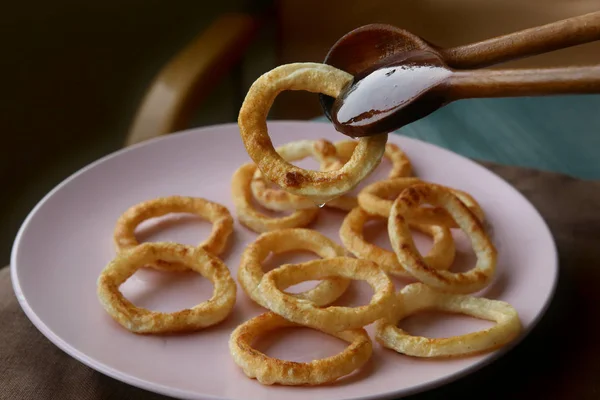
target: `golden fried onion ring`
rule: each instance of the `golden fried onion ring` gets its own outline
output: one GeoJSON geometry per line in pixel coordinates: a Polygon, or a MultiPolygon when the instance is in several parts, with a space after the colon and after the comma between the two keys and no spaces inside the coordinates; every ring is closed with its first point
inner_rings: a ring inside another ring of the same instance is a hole
{"type": "Polygon", "coordinates": [[[282,229],[308,226],[319,214],[319,208],[313,209],[299,210],[294,212],[290,215],[282,217],[271,217],[257,211],[252,204],[252,195],[250,187],[252,177],[257,168],[255,164],[251,163],[246,163],[237,169],[233,175],[231,187],[234,204],[239,221],[244,225],[255,232],[260,233],[282,229]]]}
{"type": "MultiPolygon", "coordinates": [[[[320,161],[322,172],[341,168],[350,158],[358,143],[357,141],[351,140],[336,142],[335,145],[323,139],[315,141],[306,140],[291,142],[277,148],[276,150],[286,161],[290,162],[304,158],[310,155],[320,161]]],[[[318,207],[313,200],[307,197],[292,194],[281,189],[271,188],[269,183],[258,168],[254,175],[252,183],[252,191],[257,202],[266,208],[276,211],[283,211],[313,208],[318,207]]],[[[383,157],[390,159],[392,166],[387,178],[409,176],[412,172],[412,167],[409,159],[397,145],[392,143],[387,143],[383,157]]],[[[358,201],[356,197],[348,195],[343,195],[325,203],[326,207],[340,209],[344,211],[350,211],[358,205],[358,201]]]]}
{"type": "Polygon", "coordinates": [[[117,322],[128,330],[135,333],[152,333],[156,334],[193,331],[217,324],[225,319],[231,312],[236,301],[236,285],[226,265],[217,257],[201,248],[174,243],[165,243],[149,242],[121,252],[107,265],[98,278],[97,295],[106,312],[117,322]],[[184,265],[213,282],[214,288],[212,298],[189,309],[168,313],[151,311],[134,305],[119,292],[119,287],[143,265],[156,263],[159,259],[175,265],[184,265]]]}
{"type": "MultiPolygon", "coordinates": [[[[124,212],[118,219],[113,236],[118,251],[128,250],[140,244],[135,236],[135,228],[142,222],[149,219],[159,217],[171,213],[187,213],[194,214],[213,223],[211,235],[198,246],[215,255],[220,255],[224,250],[233,231],[233,219],[227,208],[217,203],[199,197],[169,196],[145,201],[133,206],[124,212]]],[[[164,260],[150,266],[159,269],[165,269],[171,271],[181,271],[190,269],[180,266],[165,266],[164,260]]]]}
{"type": "Polygon", "coordinates": [[[400,263],[413,277],[426,284],[439,290],[457,293],[471,293],[482,289],[490,282],[494,275],[496,269],[497,251],[482,227],[481,223],[457,197],[449,190],[438,185],[418,184],[405,189],[399,197],[394,201],[388,221],[388,231],[391,243],[400,263]],[[418,209],[421,203],[427,203],[444,208],[470,240],[477,258],[476,266],[467,272],[455,273],[449,271],[437,270],[428,265],[416,248],[404,216],[409,218],[411,213],[418,209]]]}
{"type": "MultiPolygon", "coordinates": [[[[398,178],[375,182],[364,188],[358,195],[358,202],[361,208],[371,214],[380,216],[385,218],[389,217],[393,201],[387,198],[394,196],[394,198],[401,194],[403,190],[416,184],[429,183],[413,177],[407,178],[398,178]]],[[[422,207],[411,214],[411,219],[419,223],[437,225],[445,225],[451,228],[457,228],[458,226],[454,220],[449,216],[447,212],[440,208],[428,208],[422,207]]],[[[463,191],[438,185],[449,190],[465,204],[477,217],[482,223],[485,217],[482,209],[475,199],[469,194],[463,191]]]]}
{"type": "MultiPolygon", "coordinates": [[[[247,246],[242,255],[237,275],[240,284],[247,295],[260,305],[268,309],[257,288],[264,274],[261,263],[272,253],[277,254],[295,250],[306,250],[315,253],[324,259],[344,256],[346,253],[344,249],[327,237],[315,230],[296,228],[275,231],[261,234],[254,242],[247,246]]],[[[290,295],[295,297],[308,300],[321,306],[331,303],[341,296],[349,286],[350,280],[342,277],[332,277],[322,281],[314,288],[303,293],[290,295]]]]}
{"type": "MultiPolygon", "coordinates": [[[[391,143],[387,143],[385,148],[384,157],[389,159],[392,164],[392,168],[388,174],[388,178],[408,176],[412,174],[412,167],[410,161],[403,151],[395,144],[391,143]]],[[[338,169],[349,160],[358,143],[356,140],[349,140],[345,141],[340,141],[335,143],[338,162],[334,163],[326,162],[325,169],[328,170],[338,169]]],[[[350,211],[359,205],[357,197],[349,195],[343,195],[332,200],[325,204],[326,207],[336,208],[346,211],[350,211]]]]}
{"type": "Polygon", "coordinates": [[[517,337],[521,330],[521,324],[517,311],[508,303],[501,301],[464,295],[452,294],[440,292],[420,283],[415,283],[405,287],[397,294],[399,303],[398,312],[392,320],[379,320],[376,324],[375,338],[383,346],[409,356],[420,357],[450,357],[471,355],[488,351],[502,347],[517,337]],[[432,309],[452,313],[459,313],[496,322],[494,326],[484,330],[452,337],[434,339],[409,335],[408,333],[397,327],[397,323],[401,320],[420,311],[432,309]]]}
{"type": "MultiPolygon", "coordinates": [[[[340,228],[340,237],[345,247],[356,257],[369,260],[376,263],[387,272],[397,276],[406,277],[412,277],[412,275],[406,271],[398,260],[396,255],[393,251],[389,251],[365,240],[363,229],[365,224],[369,219],[381,217],[371,215],[359,207],[357,207],[347,214],[340,228]]],[[[455,255],[455,247],[453,238],[449,228],[444,226],[432,225],[422,225],[408,222],[410,227],[433,238],[433,245],[429,252],[423,259],[430,267],[441,270],[447,270],[452,265],[455,255]]]]}
{"type": "MultiPolygon", "coordinates": [[[[278,188],[272,188],[269,181],[264,177],[261,171],[257,169],[254,174],[251,185],[252,193],[257,202],[262,206],[273,211],[282,211],[308,209],[313,209],[319,207],[312,199],[307,197],[293,194],[278,188]]],[[[332,165],[337,161],[336,154],[336,148],[332,143],[324,139],[318,140],[301,140],[287,143],[281,146],[276,149],[277,153],[285,160],[289,162],[297,161],[305,158],[311,156],[319,161],[323,170],[327,166],[332,165]]],[[[341,198],[337,198],[328,203],[330,205],[335,204],[341,198]]]]}
{"type": "MultiPolygon", "coordinates": [[[[411,163],[409,159],[399,146],[393,143],[387,143],[385,148],[384,157],[388,159],[392,163],[392,167],[388,174],[388,179],[411,176],[413,172],[411,163]]],[[[345,140],[334,143],[337,151],[337,157],[345,163],[349,160],[358,143],[356,140],[345,140]]]]}
{"type": "Polygon", "coordinates": [[[328,65],[316,63],[294,63],[277,67],[258,78],[249,89],[239,113],[238,120],[241,136],[248,154],[269,180],[288,192],[309,197],[317,204],[322,204],[353,189],[380,164],[389,134],[383,134],[359,139],[358,144],[349,161],[340,169],[328,171],[311,171],[294,166],[283,159],[274,148],[267,129],[267,115],[277,95],[284,90],[304,90],[337,97],[345,86],[353,79],[352,75],[328,65]]]}
{"type": "Polygon", "coordinates": [[[274,313],[267,312],[249,320],[237,327],[230,336],[229,347],[235,363],[240,366],[246,375],[251,378],[256,378],[261,384],[270,385],[274,384],[289,385],[317,385],[332,382],[351,373],[361,367],[370,359],[372,352],[372,342],[364,329],[349,330],[330,334],[351,344],[341,353],[334,356],[309,362],[296,362],[277,359],[268,356],[252,347],[253,342],[264,333],[275,329],[298,326],[274,313]]]}
{"type": "Polygon", "coordinates": [[[338,332],[350,329],[360,328],[388,315],[395,308],[394,285],[384,271],[371,261],[345,257],[313,260],[304,263],[284,265],[265,274],[258,287],[263,299],[270,310],[293,322],[327,332],[338,332]],[[299,299],[283,292],[285,288],[307,280],[319,280],[334,276],[366,281],[374,290],[374,294],[369,304],[364,306],[352,307],[331,306],[326,308],[321,308],[308,301],[299,299]]]}

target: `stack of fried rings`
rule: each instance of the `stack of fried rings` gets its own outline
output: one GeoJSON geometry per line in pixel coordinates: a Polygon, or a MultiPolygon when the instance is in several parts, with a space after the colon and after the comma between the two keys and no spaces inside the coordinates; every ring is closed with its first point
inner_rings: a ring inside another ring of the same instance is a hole
{"type": "MultiPolygon", "coordinates": [[[[273,149],[263,120],[275,95],[284,89],[304,89],[336,96],[348,79],[348,75],[327,65],[307,63],[279,67],[260,78],[250,90],[240,114],[240,131],[253,163],[243,164],[232,178],[232,194],[239,221],[260,235],[243,253],[237,277],[247,296],[269,311],[238,326],[231,335],[229,345],[234,360],[248,376],[264,384],[315,385],[333,381],[358,369],[370,359],[373,344],[363,327],[375,322],[375,338],[383,346],[402,354],[418,357],[450,357],[482,352],[504,345],[516,337],[521,328],[517,312],[506,302],[468,296],[490,284],[496,269],[496,250],[482,227],[486,218],[479,204],[467,193],[412,177],[410,161],[396,145],[386,143],[387,135],[333,144],[324,140],[301,140],[273,149]],[[305,363],[290,362],[271,358],[252,348],[252,342],[266,331],[291,326],[311,327],[349,342],[349,347],[336,356],[305,363]],[[484,331],[443,339],[430,339],[411,336],[395,326],[397,322],[415,312],[432,308],[496,321],[496,325],[484,331]],[[305,228],[319,213],[318,203],[328,201],[327,207],[348,211],[340,230],[343,248],[317,231],[305,228]],[[456,255],[451,230],[459,227],[469,238],[477,256],[476,267],[462,274],[448,271],[456,255]],[[352,280],[365,280],[375,291],[368,305],[356,307],[329,306],[345,292],[352,280]],[[269,254],[304,249],[316,253],[321,259],[292,265],[285,265],[264,274],[261,265],[269,254]],[[373,218],[386,218],[392,253],[367,242],[363,235],[364,223],[373,218]],[[365,187],[356,198],[344,194],[374,170],[385,155],[394,165],[387,179],[365,187]],[[410,229],[425,233],[433,238],[432,249],[423,257],[416,248],[410,229]],[[321,280],[314,289],[298,294],[283,292],[286,288],[307,280],[321,280]],[[316,158],[321,171],[308,171],[288,164],[309,156],[316,158]],[[413,278],[419,281],[396,293],[389,274],[413,278]],[[283,217],[271,217],[258,211],[253,201],[273,211],[291,210],[293,214],[283,217]],[[273,182],[286,190],[271,188],[273,182]],[[267,102],[259,96],[266,91],[267,102]],[[347,256],[346,249],[356,257],[347,256]]],[[[130,208],[118,219],[114,234],[118,253],[102,272],[98,280],[98,296],[107,313],[128,330],[138,333],[165,333],[197,330],[222,322],[231,312],[236,300],[236,285],[227,267],[218,257],[226,247],[233,230],[233,219],[225,207],[201,198],[170,196],[142,202],[130,208]],[[214,285],[213,298],[192,308],[173,313],[154,312],[134,306],[119,291],[119,287],[142,266],[176,272],[192,270],[210,279],[214,285]],[[138,244],[133,231],[145,220],[177,212],[193,213],[214,223],[210,238],[195,247],[169,242],[138,244]]]]}
{"type": "MultiPolygon", "coordinates": [[[[314,210],[317,202],[334,197],[328,205],[349,211],[340,231],[343,243],[358,259],[340,256],[334,243],[319,233],[305,229],[287,229],[263,233],[243,254],[238,276],[246,295],[270,311],[246,322],[235,329],[230,338],[230,350],[234,360],[248,376],[265,384],[302,385],[329,382],[352,372],[368,360],[372,350],[365,326],[377,320],[376,340],[384,346],[404,354],[423,357],[456,356],[489,350],[511,341],[521,329],[516,311],[504,302],[466,296],[487,286],[493,277],[496,265],[496,251],[482,227],[484,215],[478,203],[467,193],[409,177],[412,171],[407,157],[398,148],[399,160],[396,164],[390,154],[390,147],[386,145],[386,153],[395,166],[387,179],[362,190],[355,205],[342,194],[357,184],[351,180],[369,174],[379,162],[371,159],[362,170],[355,164],[361,155],[380,145],[375,137],[356,142],[348,141],[336,144],[336,155],[328,151],[326,162],[321,156],[321,172],[307,171],[289,164],[293,159],[284,148],[272,149],[264,119],[277,93],[286,89],[317,91],[335,97],[345,77],[327,66],[308,64],[294,64],[279,67],[258,79],[250,90],[240,113],[239,124],[246,148],[256,165],[242,166],[236,174],[247,168],[244,195],[247,208],[253,195],[259,204],[272,210],[314,210]],[[351,344],[345,351],[333,357],[306,363],[289,362],[272,358],[252,348],[252,342],[263,332],[287,326],[310,327],[346,340],[351,344]],[[447,339],[430,339],[414,337],[395,327],[396,322],[412,313],[429,308],[462,313],[497,322],[494,327],[484,331],[447,339]],[[455,250],[450,228],[460,228],[469,236],[478,260],[474,269],[460,274],[447,271],[454,259],[455,250]],[[346,280],[364,280],[375,290],[369,305],[352,308],[326,306],[345,290],[346,280]],[[292,265],[284,265],[263,275],[260,263],[271,253],[294,250],[312,250],[323,259],[292,265]],[[365,242],[361,229],[368,218],[386,217],[394,254],[365,242]],[[427,257],[422,257],[414,245],[410,227],[432,236],[434,244],[427,257]],[[387,273],[416,278],[424,283],[411,284],[396,294],[387,273]],[[323,279],[315,289],[298,295],[284,293],[286,288],[304,281],[323,279]],[[343,170],[351,176],[350,180],[340,184],[337,174],[343,170]],[[272,181],[285,190],[268,187],[272,181]],[[325,250],[314,244],[323,242],[325,250]]],[[[247,211],[236,204],[236,209],[240,218],[247,211]]],[[[234,199],[238,182],[234,176],[234,199]]],[[[372,151],[370,157],[378,158],[372,151]]]]}
{"type": "MultiPolygon", "coordinates": [[[[317,218],[320,207],[313,198],[301,195],[297,195],[272,186],[255,164],[247,163],[238,168],[233,176],[231,190],[237,216],[241,223],[255,232],[262,233],[282,229],[307,226],[317,218]],[[254,202],[267,209],[276,212],[288,211],[292,213],[285,216],[271,216],[259,211],[254,202]]],[[[323,139],[317,140],[302,140],[288,143],[276,149],[277,153],[285,160],[289,162],[297,161],[310,157],[315,158],[319,163],[321,170],[325,171],[339,169],[351,155],[357,144],[350,140],[338,142],[334,144],[323,139]]],[[[413,172],[409,159],[396,144],[386,143],[384,157],[392,163],[392,167],[388,175],[389,179],[408,176],[413,172]]],[[[358,205],[358,198],[348,195],[343,195],[326,203],[324,207],[350,211],[358,205]]]]}
{"type": "Polygon", "coordinates": [[[108,314],[126,329],[136,333],[152,333],[157,334],[193,331],[220,323],[231,313],[236,301],[237,287],[227,267],[218,257],[226,248],[233,229],[233,219],[226,207],[202,198],[175,196],[168,196],[142,202],[126,210],[118,220],[114,232],[114,239],[118,255],[104,268],[98,279],[97,293],[101,303],[108,314]],[[124,297],[118,288],[142,266],[172,272],[195,271],[211,281],[214,285],[213,296],[208,300],[189,309],[171,313],[156,312],[137,307],[124,297]],[[196,247],[170,242],[154,242],[139,244],[134,234],[136,227],[146,220],[163,216],[172,213],[190,213],[212,222],[213,226],[210,237],[196,247]]]}
{"type": "Polygon", "coordinates": [[[245,293],[258,304],[273,311],[254,318],[237,327],[230,337],[230,351],[235,361],[248,376],[264,384],[302,385],[327,383],[346,375],[359,368],[370,359],[372,352],[372,342],[363,327],[388,315],[395,307],[394,287],[388,276],[375,263],[345,256],[345,250],[330,239],[318,232],[310,229],[295,228],[263,233],[246,248],[242,256],[237,277],[245,293]],[[306,363],[291,362],[272,358],[252,348],[253,341],[264,332],[290,326],[305,326],[317,329],[349,342],[350,346],[341,353],[335,356],[306,363]],[[352,279],[366,280],[375,292],[369,305],[354,308],[342,307],[324,307],[336,300],[344,293],[352,279]],[[293,265],[283,265],[263,275],[262,263],[271,253],[277,254],[293,250],[302,250],[316,253],[321,259],[293,265]],[[281,290],[305,280],[323,280],[314,289],[298,294],[288,294],[281,290]]]}

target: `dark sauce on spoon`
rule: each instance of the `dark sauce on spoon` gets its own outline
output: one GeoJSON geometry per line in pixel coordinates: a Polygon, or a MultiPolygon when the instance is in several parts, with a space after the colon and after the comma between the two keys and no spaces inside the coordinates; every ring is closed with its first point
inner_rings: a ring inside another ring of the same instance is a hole
{"type": "Polygon", "coordinates": [[[331,109],[331,118],[336,130],[352,137],[361,137],[390,132],[430,114],[450,101],[445,95],[444,83],[453,73],[436,54],[424,51],[413,51],[396,55],[356,76],[352,83],[335,100],[331,109]]]}

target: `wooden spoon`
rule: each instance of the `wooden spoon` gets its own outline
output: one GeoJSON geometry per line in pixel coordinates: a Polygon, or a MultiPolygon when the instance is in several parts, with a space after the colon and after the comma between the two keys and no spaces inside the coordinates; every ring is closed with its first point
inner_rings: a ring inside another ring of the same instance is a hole
{"type": "Polygon", "coordinates": [[[334,102],[330,110],[331,119],[337,130],[351,137],[360,137],[389,132],[426,116],[443,106],[453,101],[468,98],[532,96],[563,94],[573,94],[600,93],[600,65],[594,66],[563,68],[498,70],[454,70],[449,68],[437,53],[420,50],[413,50],[399,54],[356,75],[354,81],[334,102]]]}
{"type": "MultiPolygon", "coordinates": [[[[600,39],[600,12],[595,12],[541,26],[467,45],[446,49],[438,47],[407,31],[390,25],[378,24],[367,25],[353,30],[336,42],[327,55],[324,62],[346,71],[354,75],[363,74],[374,66],[395,62],[402,53],[418,50],[432,53],[442,60],[444,65],[454,70],[480,68],[527,56],[535,55],[600,39]]],[[[332,120],[330,112],[334,99],[321,95],[320,98],[323,109],[328,118],[332,120]]]]}

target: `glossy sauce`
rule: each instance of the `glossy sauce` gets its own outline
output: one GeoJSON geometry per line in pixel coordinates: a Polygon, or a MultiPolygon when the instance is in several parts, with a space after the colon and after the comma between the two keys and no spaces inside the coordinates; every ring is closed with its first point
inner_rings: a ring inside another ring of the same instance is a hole
{"type": "Polygon", "coordinates": [[[332,121],[337,130],[351,137],[359,137],[392,131],[429,114],[448,103],[444,95],[444,82],[452,75],[452,71],[433,53],[422,51],[402,53],[402,54],[387,60],[384,64],[378,65],[356,76],[354,80],[334,102],[331,111],[332,121]]]}

